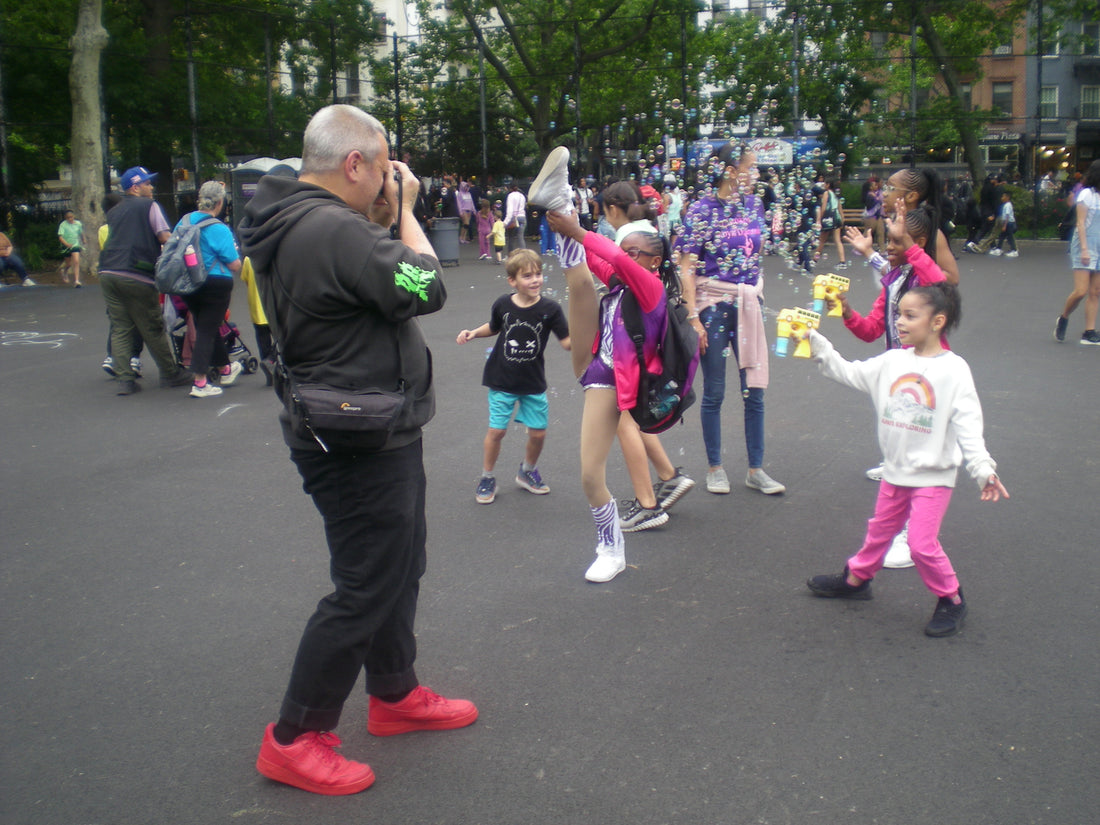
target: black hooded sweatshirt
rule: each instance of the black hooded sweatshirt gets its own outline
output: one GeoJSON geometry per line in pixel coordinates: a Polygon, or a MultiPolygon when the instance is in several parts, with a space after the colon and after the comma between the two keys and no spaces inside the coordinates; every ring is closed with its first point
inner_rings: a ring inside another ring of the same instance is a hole
{"type": "MultiPolygon", "coordinates": [[[[251,259],[264,308],[287,365],[299,383],[319,383],[347,389],[379,388],[393,391],[403,378],[409,402],[383,450],[398,448],[419,439],[422,426],[434,416],[431,355],[416,317],[440,310],[447,299],[437,258],[418,254],[324,188],[289,178],[266,176],[261,178],[238,229],[244,254],[251,259]]],[[[295,436],[286,410],[280,416],[286,442],[292,448],[321,450],[319,443],[295,436]]],[[[326,437],[330,449],[355,451],[359,446],[353,434],[344,434],[335,443],[326,437]]]]}

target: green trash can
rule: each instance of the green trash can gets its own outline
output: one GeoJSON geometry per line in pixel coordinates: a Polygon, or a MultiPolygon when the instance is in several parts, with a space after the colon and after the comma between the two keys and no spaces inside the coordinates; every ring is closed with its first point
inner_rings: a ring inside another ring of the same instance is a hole
{"type": "Polygon", "coordinates": [[[435,218],[432,223],[430,234],[430,240],[441,265],[459,266],[459,242],[460,218],[435,218]]]}

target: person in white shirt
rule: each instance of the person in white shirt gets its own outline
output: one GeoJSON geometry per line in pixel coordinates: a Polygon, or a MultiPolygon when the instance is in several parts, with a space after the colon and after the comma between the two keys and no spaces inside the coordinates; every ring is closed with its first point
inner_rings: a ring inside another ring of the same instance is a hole
{"type": "Polygon", "coordinates": [[[1100,345],[1100,335],[1095,328],[1100,302],[1100,159],[1093,161],[1086,172],[1082,187],[1074,199],[1074,226],[1069,242],[1069,254],[1074,280],[1074,286],[1065,303],[1063,311],[1057,320],[1054,336],[1060,343],[1065,340],[1069,316],[1083,300],[1085,304],[1085,327],[1080,340],[1081,345],[1100,345]]]}
{"type": "Polygon", "coordinates": [[[591,202],[595,194],[588,186],[587,180],[582,178],[575,189],[574,200],[580,223],[583,228],[589,231],[593,230],[591,202]]]}
{"type": "Polygon", "coordinates": [[[806,583],[815,595],[828,598],[871,599],[870,586],[895,536],[908,518],[908,541],[914,564],[926,586],[939,598],[925,633],[936,638],[956,634],[968,611],[955,571],[938,539],[939,531],[954,488],[958,466],[963,463],[981,491],[983,502],[1009,496],[996,474],[996,466],[984,443],[982,410],[969,367],[963,358],[943,347],[941,338],[959,322],[960,306],[957,288],[945,282],[912,288],[901,299],[896,323],[902,346],[865,361],[850,362],[841,357],[826,338],[814,331],[809,332],[813,356],[825,376],[869,394],[875,404],[879,445],[884,456],[883,479],[862,547],[849,559],[842,574],[812,576],[806,583]]]}
{"type": "Polygon", "coordinates": [[[510,255],[512,251],[525,246],[524,235],[526,220],[526,198],[523,193],[519,191],[517,183],[513,182],[509,188],[509,193],[506,198],[504,220],[506,243],[506,255],[510,255]]]}
{"type": "Polygon", "coordinates": [[[1017,227],[1015,215],[1010,193],[1006,191],[1001,196],[1002,202],[998,216],[998,220],[1001,227],[1000,233],[995,243],[988,253],[992,256],[999,256],[1003,254],[1007,257],[1018,258],[1018,251],[1015,239],[1015,234],[1017,227]],[[1002,248],[1007,243],[1010,248],[1006,251],[1002,248]]]}

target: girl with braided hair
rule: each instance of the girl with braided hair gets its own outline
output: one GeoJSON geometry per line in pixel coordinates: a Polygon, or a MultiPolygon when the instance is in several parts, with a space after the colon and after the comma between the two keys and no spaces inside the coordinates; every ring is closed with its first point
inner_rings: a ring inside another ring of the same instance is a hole
{"type": "Polygon", "coordinates": [[[903,203],[909,212],[919,205],[927,205],[932,212],[936,229],[926,245],[927,253],[941,268],[948,282],[957,285],[959,278],[958,264],[951,250],[947,239],[939,228],[941,223],[943,190],[939,177],[934,171],[917,168],[908,168],[897,171],[889,177],[883,188],[883,209],[886,217],[893,217],[898,204],[903,203]]]}

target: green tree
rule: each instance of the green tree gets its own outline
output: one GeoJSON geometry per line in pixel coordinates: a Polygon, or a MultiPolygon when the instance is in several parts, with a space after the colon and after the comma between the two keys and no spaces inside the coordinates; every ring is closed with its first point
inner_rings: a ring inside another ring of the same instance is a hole
{"type": "MultiPolygon", "coordinates": [[[[524,150],[529,147],[539,154],[562,142],[597,160],[624,143],[634,154],[662,124],[661,99],[653,97],[655,88],[676,88],[678,69],[663,58],[680,41],[682,16],[691,8],[685,0],[599,0],[595,3],[555,0],[539,4],[507,0],[453,0],[448,15],[433,19],[430,2],[420,3],[423,39],[408,50],[408,87],[415,91],[416,103],[409,106],[409,126],[421,141],[430,140],[458,146],[469,141],[480,116],[472,117],[477,101],[479,52],[483,51],[486,70],[486,107],[490,116],[489,132],[524,150]],[[615,130],[601,141],[601,130],[615,130]]],[[[502,152],[511,164],[517,161],[515,150],[502,152]]]]}
{"type": "MultiPolygon", "coordinates": [[[[871,109],[872,133],[897,145],[910,145],[912,123],[917,123],[917,143],[927,149],[950,141],[962,144],[972,177],[977,181],[985,177],[984,159],[980,150],[980,132],[994,113],[969,109],[963,95],[964,78],[967,83],[982,77],[980,57],[1013,40],[1013,33],[1026,24],[1031,0],[836,0],[827,5],[807,4],[802,0],[789,0],[788,11],[798,11],[822,31],[833,21],[841,20],[844,40],[853,47],[857,42],[874,43],[875,53],[868,56],[863,48],[849,54],[851,69],[881,88],[881,97],[905,100],[904,111],[886,114],[881,105],[871,109]],[[910,101],[911,33],[915,24],[918,89],[942,88],[945,93],[932,96],[918,112],[911,111],[915,101],[910,101]]],[[[1096,0],[1046,0],[1047,11],[1056,19],[1077,20],[1096,15],[1096,0]]]]}
{"type": "MultiPolygon", "coordinates": [[[[341,74],[378,40],[378,21],[366,0],[233,0],[227,3],[198,0],[117,0],[105,6],[102,22],[110,37],[102,62],[102,108],[110,137],[111,162],[116,168],[140,163],[169,178],[174,157],[190,157],[197,148],[204,177],[230,154],[268,153],[283,156],[300,152],[302,130],[310,114],[332,98],[333,68],[341,74]],[[289,91],[273,73],[282,57],[308,81],[289,91]],[[196,84],[197,140],[193,142],[187,66],[190,52],[196,84]]],[[[70,161],[70,136],[74,102],[65,92],[72,53],[68,42],[76,27],[78,0],[53,0],[47,4],[0,0],[3,22],[0,43],[11,154],[11,191],[27,197],[36,182],[54,175],[59,165],[70,161]]]]}

